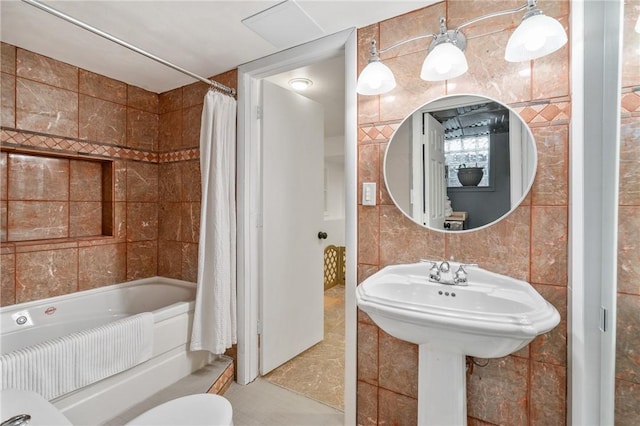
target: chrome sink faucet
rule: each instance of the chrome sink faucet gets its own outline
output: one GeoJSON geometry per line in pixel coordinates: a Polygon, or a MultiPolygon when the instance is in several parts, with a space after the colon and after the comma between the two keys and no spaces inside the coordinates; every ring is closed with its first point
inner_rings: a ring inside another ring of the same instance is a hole
{"type": "Polygon", "coordinates": [[[468,286],[468,274],[465,268],[468,267],[477,267],[477,264],[461,264],[454,274],[451,270],[451,266],[448,261],[444,260],[438,264],[437,262],[425,261],[431,263],[431,266],[429,272],[429,281],[449,285],[468,286]]]}

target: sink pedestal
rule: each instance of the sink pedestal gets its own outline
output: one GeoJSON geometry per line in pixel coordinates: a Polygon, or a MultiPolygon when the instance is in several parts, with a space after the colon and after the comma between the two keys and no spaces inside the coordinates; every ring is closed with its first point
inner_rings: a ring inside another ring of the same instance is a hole
{"type": "Polygon", "coordinates": [[[466,400],[466,368],[465,355],[434,350],[433,345],[421,344],[419,348],[418,395],[418,425],[425,426],[458,425],[467,426],[466,400]]]}

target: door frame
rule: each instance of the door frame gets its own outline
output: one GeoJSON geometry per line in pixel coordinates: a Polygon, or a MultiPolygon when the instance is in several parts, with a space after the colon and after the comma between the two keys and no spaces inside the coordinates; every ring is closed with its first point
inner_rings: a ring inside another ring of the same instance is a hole
{"type": "Polygon", "coordinates": [[[345,424],[356,424],[356,307],[355,298],[357,246],[357,111],[356,78],[357,58],[356,29],[352,28],[266,57],[240,66],[238,70],[238,135],[237,158],[237,277],[238,317],[237,380],[238,384],[247,384],[258,378],[259,340],[258,334],[260,269],[260,249],[261,245],[259,229],[262,225],[261,198],[261,150],[259,112],[259,82],[264,78],[334,56],[342,51],[345,59],[345,230],[346,255],[345,296],[345,357],[344,418],[345,424]]]}

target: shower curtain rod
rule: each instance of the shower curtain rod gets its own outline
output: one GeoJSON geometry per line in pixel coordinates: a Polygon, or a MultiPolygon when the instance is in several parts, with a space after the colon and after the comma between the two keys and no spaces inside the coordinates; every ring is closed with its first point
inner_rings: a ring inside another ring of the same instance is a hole
{"type": "Polygon", "coordinates": [[[133,51],[149,58],[164,65],[198,80],[206,83],[211,86],[232,96],[237,95],[235,90],[215,81],[205,78],[165,60],[133,45],[112,35],[83,22],[49,6],[36,0],[21,0],[24,2],[40,9],[82,28],[133,51]]]}

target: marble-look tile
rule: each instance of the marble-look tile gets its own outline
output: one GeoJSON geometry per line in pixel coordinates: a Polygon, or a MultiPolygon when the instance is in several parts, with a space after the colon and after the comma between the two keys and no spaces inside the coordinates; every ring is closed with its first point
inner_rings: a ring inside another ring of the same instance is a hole
{"type": "Polygon", "coordinates": [[[567,372],[566,367],[558,366],[544,363],[532,362],[530,407],[530,425],[535,426],[562,425],[566,424],[566,410],[567,372]]]}
{"type": "Polygon", "coordinates": [[[182,87],[176,89],[163,93],[159,95],[159,113],[164,114],[168,112],[182,110],[182,97],[183,91],[182,87]]]}
{"type": "MultiPolygon", "coordinates": [[[[447,26],[448,29],[453,29],[466,22],[485,14],[516,8],[522,5],[521,0],[495,0],[484,2],[479,2],[467,0],[450,0],[446,2],[447,6],[447,15],[449,19],[447,26]]],[[[476,37],[492,32],[503,32],[518,25],[524,12],[521,14],[509,14],[492,18],[490,19],[466,26],[462,30],[465,36],[472,41],[476,37]]],[[[506,45],[500,48],[503,53],[506,45]]]]}
{"type": "Polygon", "coordinates": [[[640,295],[618,294],[617,298],[617,324],[616,347],[616,378],[629,381],[640,384],[640,295]]]}
{"type": "Polygon", "coordinates": [[[198,160],[181,162],[180,161],[179,166],[181,173],[182,186],[181,193],[181,201],[188,202],[200,202],[202,197],[201,188],[201,179],[200,164],[198,160]]]}
{"type": "Polygon", "coordinates": [[[182,133],[181,148],[199,148],[202,109],[202,105],[196,105],[196,106],[182,109],[182,133]]]}
{"type": "Polygon", "coordinates": [[[7,242],[7,232],[8,210],[8,202],[4,200],[0,200],[0,242],[7,242]]]}
{"type": "Polygon", "coordinates": [[[160,115],[159,127],[158,148],[160,152],[174,151],[180,149],[182,145],[182,111],[178,110],[165,113],[160,115]]]}
{"type": "Polygon", "coordinates": [[[567,251],[568,247],[568,214],[567,207],[561,206],[531,206],[531,243],[532,247],[531,260],[531,281],[537,283],[560,285],[567,285],[568,265],[567,251]]]}
{"type": "Polygon", "coordinates": [[[113,195],[114,197],[114,201],[127,201],[127,166],[129,162],[121,160],[117,160],[113,162],[113,186],[114,190],[113,195]]]}
{"type": "Polygon", "coordinates": [[[2,42],[0,45],[0,71],[7,74],[15,75],[16,69],[16,47],[12,45],[2,42]]]}
{"type": "Polygon", "coordinates": [[[363,206],[358,206],[358,258],[359,262],[375,265],[378,265],[380,260],[379,253],[380,232],[379,217],[379,207],[363,206]]]}
{"type": "Polygon", "coordinates": [[[158,114],[159,106],[159,99],[157,94],[151,92],[135,86],[127,85],[127,106],[154,114],[158,114]]]}
{"type": "Polygon", "coordinates": [[[16,93],[16,78],[12,75],[2,73],[0,76],[0,125],[4,127],[13,128],[16,126],[15,121],[16,99],[15,95],[16,93]]]}
{"type": "Polygon", "coordinates": [[[393,205],[394,203],[389,193],[387,186],[385,182],[385,165],[384,160],[386,152],[388,147],[388,143],[378,143],[380,158],[379,156],[380,171],[378,179],[380,183],[378,190],[380,200],[379,201],[380,204],[389,205],[393,205]]]}
{"type": "Polygon", "coordinates": [[[204,98],[210,86],[202,82],[198,81],[188,85],[183,86],[183,101],[182,108],[185,109],[190,108],[195,106],[202,111],[202,105],[204,102],[204,98]]]}
{"type": "MultiPolygon", "coordinates": [[[[380,157],[378,144],[362,144],[358,146],[358,173],[357,196],[358,204],[361,204],[362,196],[362,184],[366,182],[369,183],[376,183],[376,188],[380,188],[382,184],[378,179],[380,175],[380,157]]],[[[378,197],[379,191],[376,192],[376,204],[379,203],[378,197]]]]}
{"type": "Polygon", "coordinates": [[[357,379],[371,384],[378,385],[378,327],[374,325],[359,322],[357,325],[357,379]]]}
{"type": "Polygon", "coordinates": [[[0,306],[8,306],[16,303],[15,273],[15,254],[2,254],[0,257],[0,268],[2,272],[0,275],[0,306]]]}
{"type": "Polygon", "coordinates": [[[468,412],[469,416],[489,422],[504,425],[516,426],[529,424],[527,396],[529,370],[528,366],[529,360],[515,357],[507,357],[497,359],[492,359],[487,367],[474,369],[473,374],[467,378],[467,390],[468,412]]]}
{"type": "Polygon", "coordinates": [[[158,165],[159,183],[159,201],[164,202],[181,202],[182,176],[181,163],[174,162],[172,163],[161,163],[158,165]]]}
{"type": "Polygon", "coordinates": [[[558,310],[561,318],[560,323],[551,331],[535,338],[530,344],[531,358],[536,361],[563,366],[567,366],[567,288],[563,286],[554,286],[537,284],[533,284],[535,289],[558,310]]]}
{"type": "Polygon", "coordinates": [[[618,291],[630,294],[640,295],[640,206],[619,206],[619,212],[618,235],[618,291]]]}
{"type": "Polygon", "coordinates": [[[158,221],[158,237],[160,240],[173,241],[182,241],[182,228],[181,224],[182,220],[182,207],[181,203],[171,202],[159,202],[158,221]]]}
{"type": "Polygon", "coordinates": [[[447,94],[460,93],[471,93],[488,96],[506,104],[530,100],[531,80],[529,63],[525,62],[512,63],[504,60],[504,48],[507,43],[509,35],[506,31],[505,32],[491,33],[469,41],[465,53],[469,66],[467,73],[448,82],[447,87],[447,94]]]}
{"type": "MultiPolygon", "coordinates": [[[[423,8],[380,22],[380,37],[378,41],[378,48],[383,49],[388,47],[398,42],[426,34],[439,32],[439,18],[445,16],[447,4],[442,2],[429,7],[423,8]]],[[[431,42],[432,38],[423,39],[404,44],[386,52],[380,55],[383,61],[390,58],[418,52],[422,52],[424,58],[431,42]]]]}
{"type": "Polygon", "coordinates": [[[622,55],[622,65],[621,69],[622,73],[622,87],[627,87],[640,86],[640,53],[637,48],[640,44],[640,33],[634,30],[637,20],[640,15],[640,4],[636,1],[626,1],[624,7],[624,23],[623,32],[622,55]]]}
{"type": "Polygon", "coordinates": [[[616,426],[637,426],[640,422],[640,384],[631,382],[624,380],[616,380],[615,389],[615,416],[616,426]]]}
{"type": "Polygon", "coordinates": [[[621,141],[620,152],[619,201],[620,205],[640,205],[640,117],[637,116],[621,119],[620,137],[621,141]]]}
{"type": "Polygon", "coordinates": [[[444,257],[451,257],[465,263],[476,263],[489,270],[523,280],[529,281],[530,241],[530,206],[520,206],[509,215],[498,223],[486,228],[471,233],[461,234],[448,234],[448,254],[444,257]]]}
{"type": "Polygon", "coordinates": [[[90,247],[83,247],[79,248],[79,266],[78,283],[80,291],[118,283],[126,281],[126,244],[122,243],[120,244],[109,244],[90,247]]]}
{"type": "Polygon", "coordinates": [[[128,242],[137,241],[142,241],[157,240],[158,234],[158,207],[156,203],[139,203],[129,202],[127,205],[127,214],[126,233],[128,242]]]}
{"type": "Polygon", "coordinates": [[[137,149],[149,151],[157,151],[158,128],[159,120],[158,115],[144,111],[131,108],[127,108],[127,147],[137,149]]]}
{"type": "Polygon", "coordinates": [[[126,255],[127,261],[127,272],[126,277],[127,281],[143,278],[157,276],[157,241],[142,241],[140,242],[131,242],[127,243],[127,251],[126,255]]]}
{"type": "Polygon", "coordinates": [[[114,216],[113,235],[118,242],[122,242],[126,241],[126,234],[127,230],[126,223],[126,218],[127,202],[115,202],[114,212],[114,216]]]}
{"type": "Polygon", "coordinates": [[[74,66],[46,57],[24,49],[17,48],[16,69],[17,76],[56,87],[76,92],[78,91],[78,68],[74,66]]]}
{"type": "Polygon", "coordinates": [[[142,162],[131,161],[127,163],[127,201],[137,201],[154,202],[158,201],[158,164],[142,162]]]}
{"type": "Polygon", "coordinates": [[[160,239],[158,243],[158,276],[180,279],[182,275],[182,243],[177,241],[167,241],[160,239]]]}
{"type": "Polygon", "coordinates": [[[393,71],[397,85],[393,90],[380,96],[380,121],[402,120],[416,109],[421,106],[430,101],[446,94],[446,87],[444,82],[429,82],[422,80],[419,76],[426,53],[423,51],[390,59],[384,62],[393,71]]]}
{"type": "Polygon", "coordinates": [[[16,128],[23,130],[73,138],[78,136],[78,93],[20,78],[18,78],[16,84],[16,128]]]}
{"type": "Polygon", "coordinates": [[[357,381],[357,416],[356,421],[358,426],[376,426],[379,424],[377,415],[378,411],[378,387],[362,381],[357,381]]]}
{"type": "Polygon", "coordinates": [[[417,262],[421,259],[443,259],[445,254],[445,238],[443,233],[428,230],[409,219],[398,209],[394,206],[380,206],[380,267],[392,264],[417,262]]]}
{"type": "Polygon", "coordinates": [[[538,163],[536,176],[532,188],[532,205],[568,205],[568,142],[569,134],[567,125],[557,125],[559,126],[537,127],[532,129],[538,152],[538,163]]]}
{"type": "Polygon", "coordinates": [[[467,426],[497,426],[497,424],[493,423],[486,422],[472,417],[467,416],[467,426]]]}
{"type": "MultiPolygon", "coordinates": [[[[368,62],[370,55],[370,47],[371,39],[379,39],[379,27],[377,23],[357,30],[358,46],[357,52],[358,74],[364,69],[368,62]]],[[[379,110],[379,96],[370,96],[358,95],[358,124],[370,123],[380,121],[379,110]]]]}
{"type": "Polygon", "coordinates": [[[201,206],[199,202],[192,203],[181,203],[181,241],[186,242],[196,243],[199,241],[200,227],[200,220],[201,206]]]}
{"type": "Polygon", "coordinates": [[[16,302],[21,303],[70,293],[78,290],[78,248],[57,250],[16,253],[16,302]]]}
{"type": "Polygon", "coordinates": [[[116,103],[120,105],[126,105],[127,97],[127,87],[126,83],[114,79],[82,69],[79,69],[79,93],[102,99],[108,101],[116,103]]]}
{"type": "MultiPolygon", "coordinates": [[[[537,59],[532,62],[532,100],[547,99],[566,96],[570,96],[570,43],[567,44],[555,52],[537,59]]],[[[559,19],[561,23],[569,34],[568,16],[559,19]]]]}
{"type": "Polygon", "coordinates": [[[374,265],[360,264],[358,264],[357,277],[357,282],[358,284],[365,280],[367,278],[372,275],[379,270],[378,266],[374,265]]]}
{"type": "Polygon", "coordinates": [[[18,154],[11,153],[8,157],[8,200],[26,200],[69,201],[69,160],[64,159],[18,154]]]}
{"type": "Polygon", "coordinates": [[[69,237],[81,237],[98,236],[102,235],[102,202],[88,202],[69,202],[69,237]]]}
{"type": "Polygon", "coordinates": [[[7,182],[8,174],[7,176],[8,164],[8,152],[0,152],[0,200],[7,200],[8,198],[7,192],[8,188],[7,182]]]}
{"type": "Polygon", "coordinates": [[[369,325],[376,326],[377,327],[375,323],[368,315],[368,314],[363,311],[359,309],[357,309],[357,323],[361,323],[369,325]]]}
{"type": "Polygon", "coordinates": [[[69,206],[67,202],[30,201],[8,201],[7,239],[10,241],[20,241],[55,238],[63,238],[68,237],[69,233],[68,220],[69,222],[69,206]]]}
{"type": "Polygon", "coordinates": [[[80,95],[79,100],[79,138],[95,142],[112,145],[125,146],[126,142],[126,107],[118,104],[84,95],[80,95]]]}
{"type": "Polygon", "coordinates": [[[418,346],[414,344],[401,340],[389,335],[383,331],[380,331],[378,348],[379,352],[379,386],[397,393],[414,398],[418,397],[418,346]]]}
{"type": "Polygon", "coordinates": [[[416,399],[403,395],[392,392],[383,388],[378,388],[378,425],[417,425],[417,420],[418,403],[416,399]]]}
{"type": "Polygon", "coordinates": [[[182,243],[182,279],[191,282],[197,282],[198,270],[198,243],[182,243]]]}
{"type": "Polygon", "coordinates": [[[69,160],[70,176],[69,201],[102,201],[102,163],[97,161],[77,160],[69,160]]]}

